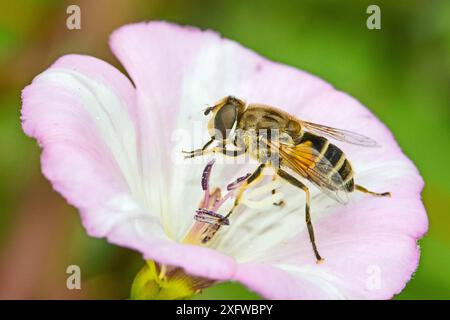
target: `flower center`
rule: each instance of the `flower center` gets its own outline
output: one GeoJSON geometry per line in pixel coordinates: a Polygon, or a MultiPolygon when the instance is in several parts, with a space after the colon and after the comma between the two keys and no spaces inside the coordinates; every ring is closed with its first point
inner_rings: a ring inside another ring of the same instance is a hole
{"type": "MultiPolygon", "coordinates": [[[[200,203],[199,208],[196,212],[193,224],[182,241],[181,243],[207,246],[212,239],[223,226],[228,227],[230,223],[229,219],[217,212],[227,200],[231,199],[249,176],[249,174],[239,178],[227,186],[227,193],[222,197],[220,188],[216,188],[210,189],[209,180],[214,160],[208,163],[203,172],[201,183],[204,191],[204,196],[200,203]]],[[[259,187],[253,189],[241,202],[248,207],[261,210],[273,205],[282,203],[283,194],[280,192],[273,192],[281,185],[278,179],[259,187]],[[260,200],[251,200],[252,198],[269,194],[260,200]]]]}

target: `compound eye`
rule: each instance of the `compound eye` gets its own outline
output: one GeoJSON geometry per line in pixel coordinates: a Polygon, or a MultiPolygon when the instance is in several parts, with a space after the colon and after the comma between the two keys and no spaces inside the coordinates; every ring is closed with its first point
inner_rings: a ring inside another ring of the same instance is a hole
{"type": "Polygon", "coordinates": [[[215,129],[219,131],[221,134],[222,139],[226,139],[234,125],[237,120],[237,109],[235,105],[231,104],[225,104],[217,113],[214,120],[214,125],[215,129]]]}

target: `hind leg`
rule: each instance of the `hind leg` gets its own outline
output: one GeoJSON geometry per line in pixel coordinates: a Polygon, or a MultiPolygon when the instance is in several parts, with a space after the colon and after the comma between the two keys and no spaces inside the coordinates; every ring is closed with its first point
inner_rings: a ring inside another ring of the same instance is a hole
{"type": "Polygon", "coordinates": [[[305,220],[307,227],[309,235],[310,240],[314,254],[316,258],[316,262],[319,263],[323,261],[318,251],[315,241],[313,226],[311,221],[310,210],[310,193],[308,187],[301,182],[297,179],[281,169],[280,168],[277,172],[278,175],[285,180],[294,186],[299,188],[303,190],[306,195],[305,216],[305,220]]]}
{"type": "Polygon", "coordinates": [[[355,189],[361,192],[369,194],[380,197],[391,196],[391,193],[389,192],[378,193],[371,191],[360,185],[356,184],[355,187],[355,189]]]}

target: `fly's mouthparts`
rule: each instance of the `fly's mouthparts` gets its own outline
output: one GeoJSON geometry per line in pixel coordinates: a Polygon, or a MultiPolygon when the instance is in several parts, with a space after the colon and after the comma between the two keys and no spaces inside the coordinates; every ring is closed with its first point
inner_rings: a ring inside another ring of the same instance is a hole
{"type": "Polygon", "coordinates": [[[211,224],[225,225],[229,225],[229,219],[220,214],[214,212],[203,208],[200,208],[196,210],[196,214],[194,217],[195,221],[211,224]]]}

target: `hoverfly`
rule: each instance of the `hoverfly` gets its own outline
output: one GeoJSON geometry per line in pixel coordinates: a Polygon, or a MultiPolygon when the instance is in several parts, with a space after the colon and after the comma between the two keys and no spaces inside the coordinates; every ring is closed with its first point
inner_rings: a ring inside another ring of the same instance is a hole
{"type": "Polygon", "coordinates": [[[244,191],[261,176],[265,167],[271,167],[275,170],[274,177],[279,177],[296,187],[302,189],[306,194],[305,217],[308,233],[317,262],[322,260],[317,248],[310,213],[310,192],[308,187],[298,179],[295,175],[310,181],[322,191],[339,202],[346,203],[348,199],[347,194],[356,190],[376,196],[390,196],[389,192],[379,193],[373,192],[360,185],[354,183],[354,172],[343,151],[335,145],[329,142],[328,138],[366,147],[374,147],[378,144],[372,139],[350,131],[338,129],[309,122],[303,121],[275,107],[259,104],[247,104],[242,100],[228,95],[213,106],[206,109],[204,115],[213,114],[207,126],[211,138],[203,147],[189,152],[184,151],[186,159],[213,153],[222,153],[228,156],[236,157],[244,154],[248,154],[258,160],[260,164],[255,171],[248,176],[237,192],[233,207],[223,219],[228,219],[239,204],[244,191]],[[214,141],[218,142],[217,146],[207,149],[214,141]],[[278,159],[276,165],[273,159],[278,159]]]}

